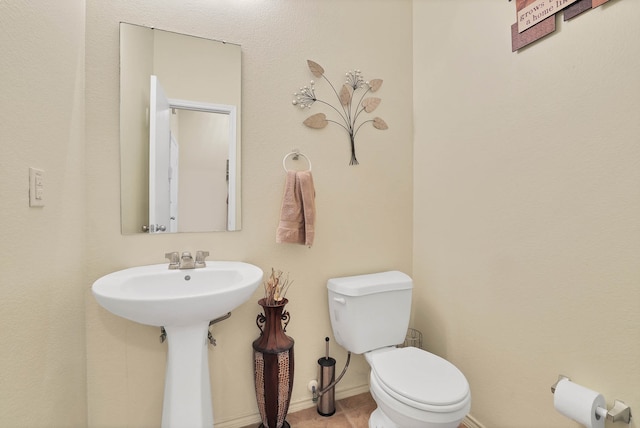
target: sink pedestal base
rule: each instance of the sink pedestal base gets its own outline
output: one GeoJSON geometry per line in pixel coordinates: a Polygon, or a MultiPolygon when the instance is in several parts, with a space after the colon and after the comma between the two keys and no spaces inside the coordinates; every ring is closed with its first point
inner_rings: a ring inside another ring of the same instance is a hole
{"type": "Polygon", "coordinates": [[[167,333],[168,349],[162,422],[162,428],[179,428],[184,427],[201,428],[212,428],[214,420],[209,375],[207,338],[209,324],[206,322],[201,324],[186,326],[164,326],[167,333]]]}

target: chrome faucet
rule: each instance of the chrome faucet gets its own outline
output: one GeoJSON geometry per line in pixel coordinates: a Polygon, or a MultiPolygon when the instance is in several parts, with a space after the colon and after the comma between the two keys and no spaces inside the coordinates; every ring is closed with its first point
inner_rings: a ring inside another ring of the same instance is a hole
{"type": "Polygon", "coordinates": [[[186,252],[182,252],[182,254],[180,258],[179,269],[194,269],[195,267],[195,263],[193,258],[190,252],[184,251],[186,252]]]}
{"type": "Polygon", "coordinates": [[[165,258],[169,259],[170,262],[168,267],[170,270],[179,269],[187,269],[202,268],[207,266],[205,260],[209,255],[209,251],[200,251],[200,250],[196,252],[196,256],[195,261],[190,252],[186,251],[181,253],[181,255],[177,252],[171,252],[165,254],[165,258]]]}

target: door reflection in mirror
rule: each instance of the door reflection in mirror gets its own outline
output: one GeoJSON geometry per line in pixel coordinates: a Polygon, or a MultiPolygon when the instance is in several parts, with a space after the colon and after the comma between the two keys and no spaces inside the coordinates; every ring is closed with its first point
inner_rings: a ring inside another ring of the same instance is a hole
{"type": "Polygon", "coordinates": [[[194,232],[212,230],[235,230],[235,202],[228,189],[234,189],[236,174],[227,169],[233,154],[230,149],[235,138],[235,106],[205,104],[167,98],[157,76],[151,76],[150,83],[151,96],[150,131],[149,220],[151,224],[165,226],[166,232],[194,232]]]}

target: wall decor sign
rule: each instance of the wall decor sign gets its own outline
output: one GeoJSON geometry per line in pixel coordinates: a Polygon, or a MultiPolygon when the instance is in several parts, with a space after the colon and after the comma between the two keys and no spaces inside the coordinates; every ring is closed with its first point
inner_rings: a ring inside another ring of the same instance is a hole
{"type": "Polygon", "coordinates": [[[557,13],[562,11],[564,15],[564,22],[586,11],[597,7],[609,1],[610,0],[516,0],[516,22],[511,26],[512,46],[512,53],[531,43],[555,31],[556,27],[555,17],[557,13]]]}
{"type": "Polygon", "coordinates": [[[560,10],[576,2],[578,0],[522,0],[516,2],[518,31],[520,33],[547,18],[554,15],[560,10]]]}

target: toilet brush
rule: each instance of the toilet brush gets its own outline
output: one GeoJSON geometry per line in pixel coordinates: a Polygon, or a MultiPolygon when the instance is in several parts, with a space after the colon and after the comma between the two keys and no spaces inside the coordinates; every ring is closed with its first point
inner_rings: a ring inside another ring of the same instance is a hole
{"type": "Polygon", "coordinates": [[[335,371],[336,359],[329,357],[329,337],[326,337],[326,351],[325,356],[318,360],[320,374],[319,389],[321,392],[317,406],[317,412],[323,416],[332,416],[335,412],[335,371]]]}

